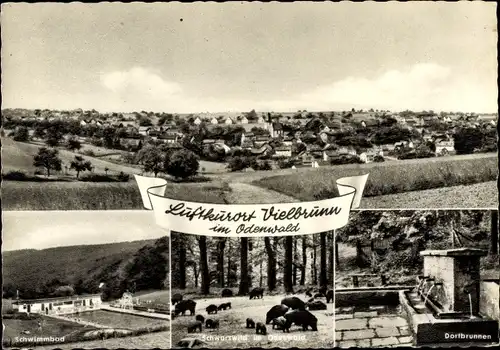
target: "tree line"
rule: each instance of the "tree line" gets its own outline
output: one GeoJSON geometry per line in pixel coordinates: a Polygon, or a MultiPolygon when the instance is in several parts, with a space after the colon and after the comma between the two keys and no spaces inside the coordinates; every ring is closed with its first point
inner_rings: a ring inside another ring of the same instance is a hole
{"type": "Polygon", "coordinates": [[[243,237],[239,238],[213,237],[190,235],[177,232],[171,232],[172,256],[172,288],[181,289],[192,288],[199,289],[200,293],[204,295],[210,294],[210,288],[238,287],[238,295],[246,295],[252,287],[266,287],[270,292],[283,288],[286,293],[293,293],[296,286],[315,285],[328,287],[333,285],[334,273],[333,258],[334,253],[333,234],[332,230],[311,235],[275,237],[243,237]]]}

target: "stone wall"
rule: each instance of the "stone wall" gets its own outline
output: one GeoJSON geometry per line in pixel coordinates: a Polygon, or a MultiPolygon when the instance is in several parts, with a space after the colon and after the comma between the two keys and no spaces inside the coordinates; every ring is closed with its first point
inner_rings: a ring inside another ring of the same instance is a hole
{"type": "Polygon", "coordinates": [[[492,318],[500,321],[500,287],[499,282],[489,281],[481,281],[480,286],[480,310],[481,314],[486,315],[492,318]]]}

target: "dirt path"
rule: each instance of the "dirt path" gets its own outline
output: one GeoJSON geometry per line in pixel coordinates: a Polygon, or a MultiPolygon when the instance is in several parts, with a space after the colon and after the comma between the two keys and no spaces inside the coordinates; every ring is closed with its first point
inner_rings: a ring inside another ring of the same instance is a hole
{"type": "MultiPolygon", "coordinates": [[[[252,348],[256,347],[271,348],[279,347],[318,348],[333,348],[333,303],[327,304],[327,310],[317,311],[311,311],[318,318],[318,332],[310,331],[303,332],[299,326],[292,326],[289,333],[284,333],[280,330],[273,330],[271,325],[266,325],[268,335],[262,336],[255,335],[255,329],[245,329],[246,318],[251,318],[256,322],[265,322],[266,314],[272,306],[279,304],[284,296],[269,296],[265,295],[263,299],[255,299],[251,300],[247,297],[196,299],[196,313],[205,317],[219,320],[221,329],[213,330],[203,328],[203,333],[187,334],[186,326],[194,320],[194,316],[179,316],[172,321],[172,344],[174,348],[178,341],[185,337],[195,336],[205,341],[208,348],[252,348]],[[205,308],[211,304],[218,304],[231,302],[232,309],[225,311],[219,311],[218,314],[207,315],[205,308]]],[[[303,300],[307,300],[306,295],[296,295],[303,300]]],[[[320,299],[325,303],[325,299],[320,299]]]]}
{"type": "Polygon", "coordinates": [[[226,195],[226,199],[229,203],[240,204],[269,204],[276,203],[299,202],[299,200],[289,196],[267,189],[247,183],[239,182],[228,183],[232,191],[226,195]]]}

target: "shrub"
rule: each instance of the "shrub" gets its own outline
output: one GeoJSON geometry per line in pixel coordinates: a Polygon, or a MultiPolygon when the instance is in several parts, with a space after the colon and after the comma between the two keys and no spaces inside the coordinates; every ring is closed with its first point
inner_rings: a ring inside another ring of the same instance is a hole
{"type": "Polygon", "coordinates": [[[375,156],[373,161],[376,162],[383,162],[385,161],[384,157],[380,155],[377,155],[375,156]]]}
{"type": "Polygon", "coordinates": [[[84,149],[83,154],[87,156],[91,156],[94,157],[95,155],[94,151],[90,149],[86,150],[85,151],[84,149]]]}
{"type": "Polygon", "coordinates": [[[281,169],[291,168],[294,164],[294,161],[290,159],[282,159],[278,160],[278,167],[281,169]]]}
{"type": "Polygon", "coordinates": [[[227,166],[228,169],[233,172],[243,170],[251,166],[252,158],[248,157],[237,156],[230,158],[230,159],[227,166]]]}
{"type": "Polygon", "coordinates": [[[251,165],[252,169],[256,170],[256,171],[260,170],[263,171],[272,170],[272,167],[270,162],[266,160],[264,161],[253,161],[251,165]]]}
{"type": "Polygon", "coordinates": [[[123,172],[121,172],[117,175],[117,179],[121,182],[128,182],[130,178],[130,175],[123,172]]]}
{"type": "Polygon", "coordinates": [[[342,155],[331,159],[330,162],[331,165],[335,165],[352,164],[360,164],[364,163],[360,158],[359,156],[349,155],[342,155]]]}
{"type": "Polygon", "coordinates": [[[25,173],[21,171],[11,171],[6,174],[2,174],[2,178],[3,180],[18,181],[26,181],[30,180],[26,173],[25,173]]]}
{"type": "Polygon", "coordinates": [[[171,157],[166,161],[165,172],[174,177],[184,179],[190,177],[194,175],[198,172],[199,164],[199,160],[197,156],[192,152],[187,150],[181,150],[173,153],[171,157]]]}

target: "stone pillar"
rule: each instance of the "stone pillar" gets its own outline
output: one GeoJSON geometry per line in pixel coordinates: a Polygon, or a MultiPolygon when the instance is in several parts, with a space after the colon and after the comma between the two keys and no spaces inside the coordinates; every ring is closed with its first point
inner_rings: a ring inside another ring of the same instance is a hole
{"type": "MultiPolygon", "coordinates": [[[[480,257],[487,255],[487,251],[471,248],[458,248],[460,249],[438,250],[428,250],[420,252],[424,259],[424,275],[433,278],[435,283],[442,283],[443,293],[439,287],[435,287],[436,291],[431,291],[431,296],[443,306],[444,311],[470,313],[469,293],[471,298],[472,312],[476,316],[479,312],[480,272],[480,257]]],[[[428,291],[432,283],[423,292],[428,291]]]]}

